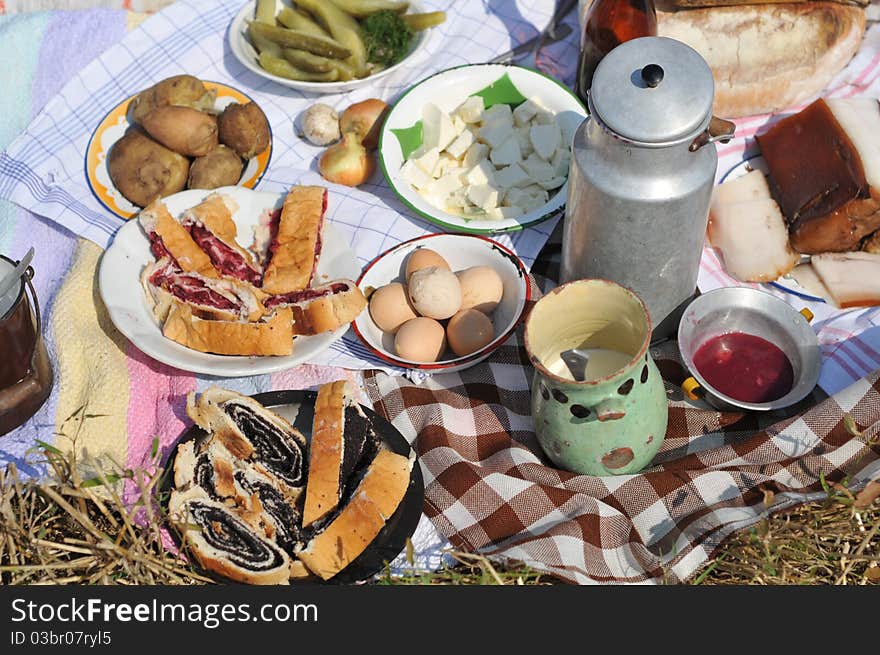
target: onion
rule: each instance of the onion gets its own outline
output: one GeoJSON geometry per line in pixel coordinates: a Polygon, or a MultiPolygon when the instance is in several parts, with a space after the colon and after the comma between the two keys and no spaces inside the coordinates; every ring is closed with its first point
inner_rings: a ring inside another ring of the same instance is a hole
{"type": "Polygon", "coordinates": [[[373,98],[349,106],[342,114],[339,120],[340,129],[342,133],[354,132],[366,148],[375,149],[378,145],[379,134],[385,113],[388,108],[387,104],[381,100],[373,98]]]}
{"type": "Polygon", "coordinates": [[[347,132],[343,134],[342,140],[326,149],[320,158],[318,166],[320,174],[328,181],[348,186],[358,186],[369,178],[375,167],[374,157],[362,145],[356,133],[352,132],[347,132]]]}

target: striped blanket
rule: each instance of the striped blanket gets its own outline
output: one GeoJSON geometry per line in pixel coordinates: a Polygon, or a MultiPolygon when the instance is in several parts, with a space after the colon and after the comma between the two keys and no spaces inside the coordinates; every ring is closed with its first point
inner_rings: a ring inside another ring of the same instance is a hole
{"type": "MultiPolygon", "coordinates": [[[[49,124],[73,95],[58,93],[99,55],[129,36],[128,47],[142,47],[147,35],[140,16],[124,10],[98,9],[83,11],[0,15],[0,148],[8,148],[18,136],[17,147],[0,156],[0,253],[19,259],[32,244],[36,247],[35,284],[42,306],[46,338],[56,372],[56,385],[48,402],[29,423],[0,440],[0,465],[13,461],[25,474],[37,476],[46,473],[32,451],[37,439],[133,468],[145,463],[154,437],[166,451],[187,424],[183,406],[187,393],[219,382],[244,394],[287,388],[306,388],[345,376],[362,386],[359,368],[370,368],[370,361],[346,367],[309,364],[276,374],[223,380],[176,371],[147,357],[115,330],[96,292],[96,272],[102,250],[92,239],[104,245],[110,234],[91,233],[70,214],[59,210],[54,193],[70,193],[63,175],[79,180],[83,158],[75,154],[82,134],[90,134],[94,124],[70,119],[65,124],[77,134],[54,134],[49,124]],[[20,172],[32,162],[16,160],[15,155],[36,147],[44,135],[58,139],[58,165],[47,165],[33,178],[20,172]],[[12,196],[18,204],[1,199],[12,196]]],[[[770,291],[800,308],[806,304],[813,310],[824,356],[821,386],[832,395],[858,381],[863,387],[880,365],[880,309],[841,312],[770,286],[770,291]]],[[[484,60],[533,35],[548,18],[552,3],[538,1],[461,3],[450,1],[429,3],[451,14],[447,65],[484,60]]],[[[859,54],[831,85],[833,95],[880,95],[880,28],[871,27],[859,54]]],[[[738,121],[739,138],[719,150],[719,179],[754,151],[754,131],[775,117],[764,116],[738,121]]],[[[544,50],[536,61],[541,69],[569,83],[573,78],[577,32],[568,39],[544,50]]],[[[418,567],[437,567],[445,541],[424,517],[414,538],[418,567]]],[[[487,543],[460,537],[467,524],[451,521],[449,512],[461,507],[451,499],[449,508],[435,506],[431,517],[456,544],[479,548],[487,543]]],[[[716,254],[705,250],[700,275],[701,290],[737,284],[724,273],[716,254]]],[[[543,224],[537,236],[507,241],[529,265],[535,262],[555,223],[543,224]]],[[[365,388],[387,411],[399,390],[413,385],[370,375],[365,388]]],[[[183,1],[165,11],[215,11],[217,24],[225,25],[240,3],[183,1]]],[[[432,59],[388,91],[390,97],[442,64],[432,59]]],[[[260,187],[280,189],[290,178],[290,166],[270,173],[260,187]]],[[[458,381],[437,376],[423,391],[454,389],[458,381]]],[[[410,440],[424,427],[405,417],[396,423],[410,440]]],[[[146,78],[129,80],[138,89],[164,73],[160,65],[146,78]]],[[[383,242],[358,249],[361,259],[368,262],[383,242]]],[[[529,376],[518,372],[515,393],[522,395],[529,376]]],[[[151,29],[171,21],[163,11],[151,29]]],[[[369,191],[390,197],[384,183],[369,191]]],[[[405,229],[427,229],[414,221],[404,221],[405,229]]],[[[213,30],[209,37],[222,42],[222,27],[213,30]]],[[[477,416],[461,417],[462,424],[474,426],[477,416]]],[[[109,61],[112,66],[126,66],[126,61],[109,61]]],[[[430,397],[417,392],[408,394],[417,399],[430,397]]],[[[474,376],[491,371],[491,362],[474,376]]],[[[395,213],[394,209],[377,207],[376,211],[395,213]]],[[[481,434],[473,428],[465,440],[481,434]]],[[[443,464],[428,472],[439,475],[443,464]]],[[[687,578],[691,565],[678,576],[687,578]]],[[[446,418],[439,427],[450,430],[446,418]]],[[[366,201],[355,194],[353,203],[366,201]]]]}

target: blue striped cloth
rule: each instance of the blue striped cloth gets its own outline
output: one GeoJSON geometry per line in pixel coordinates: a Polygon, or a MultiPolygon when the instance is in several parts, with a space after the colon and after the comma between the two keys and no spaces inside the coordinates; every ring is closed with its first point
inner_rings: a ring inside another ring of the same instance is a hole
{"type": "MultiPolygon", "coordinates": [[[[272,126],[274,137],[272,161],[258,188],[281,193],[293,184],[325,184],[313,164],[320,150],[295,135],[294,118],[317,99],[313,96],[283,87],[244,68],[231,53],[226,41],[228,24],[241,7],[241,0],[212,2],[181,0],[153,16],[77,73],[0,156],[0,195],[33,213],[50,219],[75,234],[106,246],[123,221],[106,210],[92,194],[84,172],[85,153],[92,134],[105,115],[123,99],[168,76],[184,73],[237,87],[252,97],[264,110],[272,126]]],[[[370,96],[392,101],[415,82],[440,70],[467,63],[483,62],[532,36],[547,23],[555,5],[550,0],[459,2],[435,0],[422,3],[423,10],[444,10],[448,16],[446,22],[430,31],[425,48],[400,70],[368,86],[346,94],[322,95],[319,99],[339,109],[370,96]]],[[[328,218],[346,237],[362,266],[395,244],[440,229],[410,215],[377,172],[369,182],[355,189],[332,184],[328,218]]],[[[399,373],[370,354],[350,330],[344,339],[309,363],[356,369],[376,368],[399,373]]],[[[497,235],[497,240],[515,251],[530,268],[558,220],[554,219],[513,234],[497,235]]],[[[568,44],[557,44],[551,52],[565,52],[570,62],[574,47],[574,35],[568,44]]],[[[547,70],[565,73],[565,66],[547,59],[547,70]]]]}

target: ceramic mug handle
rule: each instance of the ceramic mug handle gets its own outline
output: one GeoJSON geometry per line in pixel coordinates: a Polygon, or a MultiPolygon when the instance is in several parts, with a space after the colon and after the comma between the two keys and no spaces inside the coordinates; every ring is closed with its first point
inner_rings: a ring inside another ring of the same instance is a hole
{"type": "Polygon", "coordinates": [[[621,419],[626,415],[623,400],[618,397],[608,397],[595,406],[595,410],[598,421],[602,422],[621,419]]]}

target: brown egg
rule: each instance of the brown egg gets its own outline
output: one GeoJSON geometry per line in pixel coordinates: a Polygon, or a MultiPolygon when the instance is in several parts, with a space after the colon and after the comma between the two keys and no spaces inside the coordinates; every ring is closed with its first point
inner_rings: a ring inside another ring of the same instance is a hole
{"type": "Polygon", "coordinates": [[[463,356],[471,354],[481,349],[490,343],[494,338],[494,328],[490,319],[482,312],[475,309],[463,309],[455,314],[450,320],[447,326],[447,336],[449,345],[456,355],[463,356]]]}
{"type": "Polygon", "coordinates": [[[476,309],[488,315],[495,310],[503,297],[503,283],[499,274],[492,268],[488,266],[475,266],[456,273],[461,287],[462,299],[461,309],[476,309]]]}
{"type": "Polygon", "coordinates": [[[437,267],[447,271],[451,270],[449,265],[446,260],[434,251],[426,248],[417,248],[408,257],[405,270],[405,278],[408,283],[413,272],[430,267],[437,267]]]}
{"type": "Polygon", "coordinates": [[[402,284],[395,282],[384,286],[374,291],[370,298],[369,309],[371,317],[378,327],[384,332],[395,333],[403,323],[418,316],[410,302],[405,288],[402,284]]]}
{"type": "Polygon", "coordinates": [[[446,347],[446,341],[444,329],[440,323],[430,318],[424,317],[418,317],[405,322],[398,330],[395,339],[395,350],[398,356],[411,361],[428,363],[437,361],[442,355],[446,347]]]}

